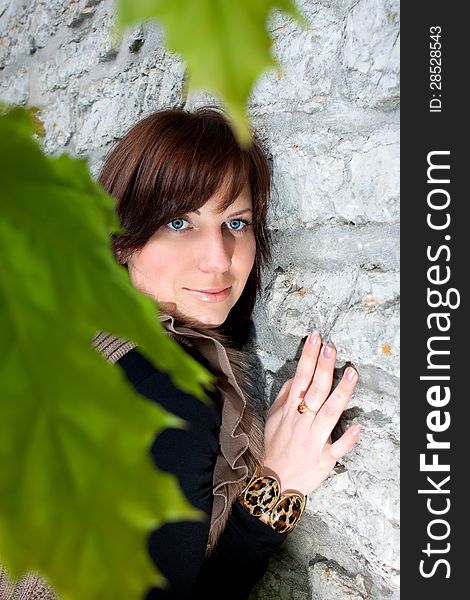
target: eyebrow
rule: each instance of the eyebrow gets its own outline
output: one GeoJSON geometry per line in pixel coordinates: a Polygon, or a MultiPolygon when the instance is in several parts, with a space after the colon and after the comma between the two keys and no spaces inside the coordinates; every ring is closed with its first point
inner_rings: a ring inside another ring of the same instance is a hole
{"type": "MultiPolygon", "coordinates": [[[[244,214],[244,213],[248,212],[252,212],[252,210],[251,208],[248,208],[241,210],[231,214],[226,218],[230,218],[236,215],[244,214]]],[[[199,215],[201,214],[199,210],[192,211],[199,215]]]]}

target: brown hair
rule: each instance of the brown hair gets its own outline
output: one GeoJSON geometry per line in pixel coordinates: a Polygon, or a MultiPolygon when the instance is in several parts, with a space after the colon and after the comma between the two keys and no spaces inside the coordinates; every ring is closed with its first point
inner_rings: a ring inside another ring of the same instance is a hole
{"type": "Polygon", "coordinates": [[[224,211],[237,198],[246,182],[250,187],[253,205],[253,229],[256,241],[256,253],[255,262],[242,295],[219,330],[228,335],[238,346],[246,341],[250,319],[260,285],[262,269],[271,261],[271,241],[266,222],[267,203],[270,191],[270,177],[267,159],[257,135],[252,131],[252,143],[246,150],[239,146],[223,111],[215,106],[204,106],[192,113],[181,109],[163,109],[150,114],[131,128],[106,157],[99,176],[99,182],[117,201],[117,213],[124,231],[113,238],[113,251],[117,259],[123,264],[131,253],[142,248],[154,233],[163,225],[185,213],[197,210],[217,191],[224,189],[224,201],[219,211],[224,211]],[[227,176],[229,185],[223,188],[227,176]]]}

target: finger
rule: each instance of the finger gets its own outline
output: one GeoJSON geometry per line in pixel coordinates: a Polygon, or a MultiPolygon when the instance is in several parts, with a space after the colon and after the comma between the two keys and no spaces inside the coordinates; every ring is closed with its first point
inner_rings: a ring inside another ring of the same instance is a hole
{"type": "Polygon", "coordinates": [[[280,390],[276,398],[270,407],[267,413],[268,416],[274,412],[283,405],[286,401],[293,382],[293,378],[292,378],[285,381],[280,390]]]}
{"type": "Polygon", "coordinates": [[[304,345],[294,376],[288,399],[289,409],[293,414],[297,410],[297,406],[305,395],[312,380],[321,346],[321,339],[319,333],[316,331],[309,335],[304,345]]]}
{"type": "Polygon", "coordinates": [[[324,344],[319,355],[314,375],[306,394],[304,398],[304,402],[310,410],[318,411],[328,396],[330,392],[333,380],[333,376],[336,357],[336,349],[331,344],[324,344]]]}
{"type": "Polygon", "coordinates": [[[358,379],[357,371],[352,367],[348,367],[338,385],[328,398],[323,404],[316,416],[311,425],[311,430],[315,432],[321,442],[325,443],[342,413],[350,397],[358,379]]]}
{"type": "Polygon", "coordinates": [[[357,441],[363,428],[363,425],[353,425],[336,441],[330,445],[327,452],[330,459],[336,461],[342,458],[346,453],[350,451],[357,441]]]}

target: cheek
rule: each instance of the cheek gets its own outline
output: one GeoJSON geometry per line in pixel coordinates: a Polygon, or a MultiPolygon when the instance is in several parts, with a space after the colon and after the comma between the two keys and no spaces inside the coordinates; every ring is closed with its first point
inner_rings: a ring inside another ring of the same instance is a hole
{"type": "Polygon", "coordinates": [[[238,250],[238,259],[237,261],[240,274],[247,278],[253,267],[256,255],[256,242],[254,236],[250,239],[245,241],[245,243],[241,244],[238,250]]]}
{"type": "Polygon", "coordinates": [[[165,291],[167,287],[172,285],[172,282],[178,277],[178,269],[181,263],[175,256],[174,249],[158,242],[149,242],[139,253],[134,255],[130,271],[132,279],[136,282],[142,282],[150,285],[153,292],[165,291]]]}
{"type": "Polygon", "coordinates": [[[139,258],[141,265],[148,270],[156,271],[161,273],[161,267],[166,264],[174,262],[171,259],[171,253],[168,248],[164,245],[156,243],[149,243],[144,248],[139,258]]]}

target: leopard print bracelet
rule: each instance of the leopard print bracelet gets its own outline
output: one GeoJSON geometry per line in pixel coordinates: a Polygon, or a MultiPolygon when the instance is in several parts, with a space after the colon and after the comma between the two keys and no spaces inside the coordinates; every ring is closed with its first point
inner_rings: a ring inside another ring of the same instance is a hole
{"type": "Polygon", "coordinates": [[[250,514],[258,517],[269,512],[274,506],[280,498],[280,485],[276,478],[268,476],[258,476],[255,474],[248,483],[239,498],[243,505],[250,514]]]}
{"type": "Polygon", "coordinates": [[[293,492],[282,494],[282,495],[272,509],[270,514],[268,523],[271,527],[273,529],[279,533],[290,533],[296,526],[302,517],[306,504],[306,496],[293,492]]]}
{"type": "Polygon", "coordinates": [[[260,476],[257,471],[249,481],[239,497],[239,500],[247,511],[254,516],[259,517],[266,514],[269,516],[267,524],[275,531],[279,533],[289,533],[294,529],[302,516],[306,505],[306,496],[300,493],[294,491],[280,494],[280,483],[275,477],[269,476],[260,476]]]}

